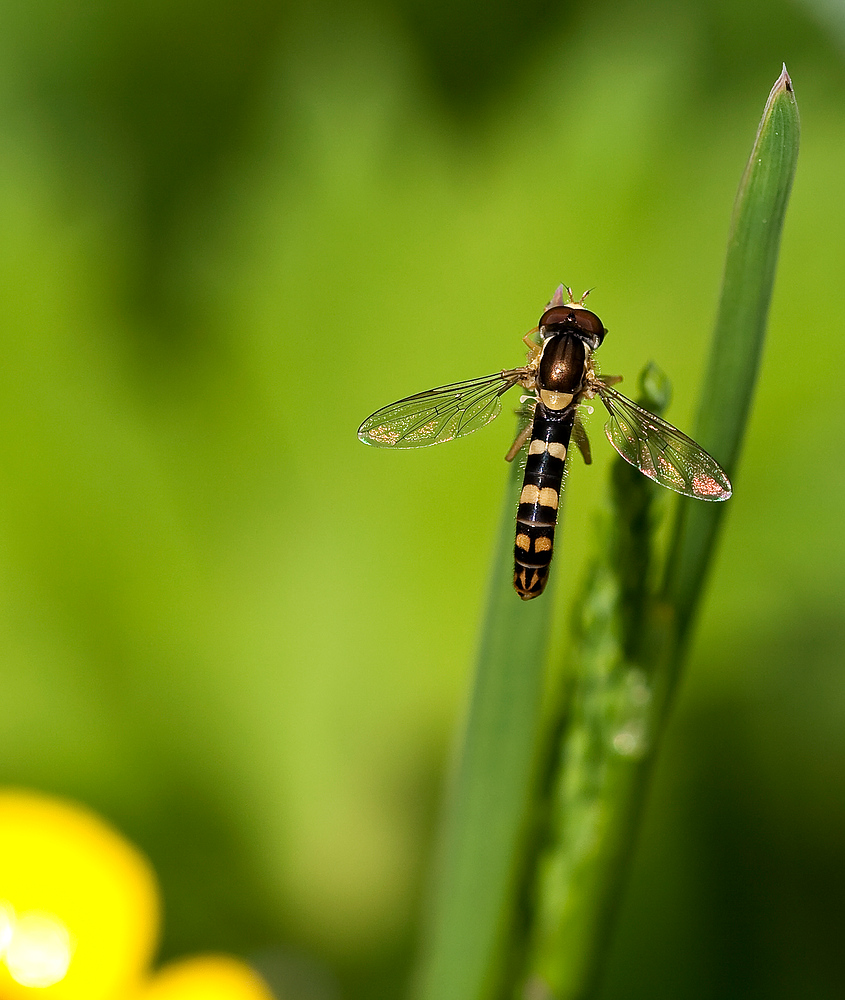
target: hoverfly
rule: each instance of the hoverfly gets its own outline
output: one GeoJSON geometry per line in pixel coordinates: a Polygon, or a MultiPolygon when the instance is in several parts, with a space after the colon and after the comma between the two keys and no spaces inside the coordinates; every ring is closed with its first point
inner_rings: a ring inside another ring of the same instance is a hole
{"type": "Polygon", "coordinates": [[[423,447],[463,437],[490,423],[500,412],[502,395],[517,384],[527,390],[522,402],[533,404],[533,413],[506,456],[510,462],[529,441],[526,469],[516,517],[514,589],[524,601],[539,596],[547,583],[565,462],[572,437],[588,465],[591,460],[588,440],[577,410],[581,404],[598,396],[610,415],[604,431],[620,456],[656,483],[683,495],[707,501],[724,501],[733,492],[728,477],[715,460],[694,441],[662,419],[637,405],[613,388],[622,376],[599,376],[591,356],[608,332],[597,315],[585,308],[586,291],[577,301],[568,287],[561,285],[544,311],[537,326],[522,338],[529,350],[525,366],[417,393],[377,410],[362,423],[357,433],[362,442],[377,447],[401,449],[423,447]]]}

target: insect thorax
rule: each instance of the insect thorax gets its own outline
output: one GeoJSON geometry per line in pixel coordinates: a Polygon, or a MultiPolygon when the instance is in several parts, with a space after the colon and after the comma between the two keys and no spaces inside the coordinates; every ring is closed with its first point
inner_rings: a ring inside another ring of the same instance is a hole
{"type": "Polygon", "coordinates": [[[564,333],[552,336],[544,342],[537,372],[537,387],[542,401],[550,410],[564,410],[583,389],[588,371],[590,352],[588,347],[580,337],[572,334],[564,333]]]}

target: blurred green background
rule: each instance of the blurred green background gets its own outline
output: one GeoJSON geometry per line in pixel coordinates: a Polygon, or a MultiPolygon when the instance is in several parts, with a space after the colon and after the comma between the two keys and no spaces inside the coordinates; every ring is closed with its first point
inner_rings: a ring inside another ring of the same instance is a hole
{"type": "MultiPolygon", "coordinates": [[[[756,406],[685,684],[658,772],[606,976],[604,998],[841,997],[845,989],[845,635],[843,595],[845,405],[840,381],[845,317],[845,7],[822,0],[632,0],[295,3],[149,0],[143,4],[6,0],[0,12],[0,420],[3,444],[0,466],[0,780],[74,796],[101,811],[150,854],[165,889],[164,956],[219,947],[257,959],[284,996],[321,999],[401,996],[411,956],[443,767],[464,700],[505,479],[511,419],[442,449],[391,454],[361,447],[354,430],[370,410],[411,392],[520,363],[521,341],[559,281],[594,290],[590,303],[611,330],[600,355],[604,371],[634,377],[655,359],[674,381],[673,422],[690,427],[715,307],[732,201],[768,93],[786,60],[798,98],[804,132],[756,406]]],[[[554,598],[565,629],[611,457],[593,418],[595,466],[572,471],[554,598]]]]}

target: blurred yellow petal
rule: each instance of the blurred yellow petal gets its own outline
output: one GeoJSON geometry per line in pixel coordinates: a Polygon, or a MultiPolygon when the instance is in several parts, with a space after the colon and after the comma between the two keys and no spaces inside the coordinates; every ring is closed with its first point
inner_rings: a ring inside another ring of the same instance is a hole
{"type": "Polygon", "coordinates": [[[0,959],[2,959],[11,940],[15,928],[16,920],[16,915],[14,909],[8,901],[0,898],[0,959]]]}
{"type": "Polygon", "coordinates": [[[53,914],[39,911],[26,911],[15,916],[4,958],[5,964],[13,980],[22,986],[42,989],[57,983],[66,977],[75,948],[70,934],[64,922],[53,914]]]}
{"type": "Polygon", "coordinates": [[[110,1000],[130,992],[149,964],[158,933],[159,899],[155,875],[146,859],[115,830],[88,810],[68,801],[23,790],[4,790],[0,792],[0,999],[11,1000],[37,997],[41,1000],[110,1000]]]}
{"type": "Polygon", "coordinates": [[[223,955],[203,955],[176,961],[162,968],[138,994],[137,1000],[276,1000],[262,979],[250,966],[232,957],[223,955]]]}

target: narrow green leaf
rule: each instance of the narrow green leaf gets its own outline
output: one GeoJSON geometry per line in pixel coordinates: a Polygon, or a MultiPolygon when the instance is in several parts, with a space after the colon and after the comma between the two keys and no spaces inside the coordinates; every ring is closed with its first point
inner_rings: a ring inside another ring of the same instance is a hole
{"type": "MultiPolygon", "coordinates": [[[[548,842],[539,859],[526,976],[514,996],[536,1000],[584,1000],[595,995],[603,951],[627,867],[654,755],[664,729],[685,652],[690,626],[726,504],[679,499],[674,533],[660,587],[653,582],[653,487],[620,461],[614,470],[613,509],[581,599],[571,656],[576,672],[575,688],[555,725],[560,736],[551,796],[548,842]]],[[[723,290],[695,436],[734,475],[760,359],[783,222],[797,157],[799,125],[791,83],[785,69],[770,94],[735,204],[725,267],[723,290]]]]}
{"type": "MultiPolygon", "coordinates": [[[[791,81],[785,65],[769,96],[735,202],[724,270],[722,292],[694,437],[721,462],[730,477],[734,479],[760,362],[784,218],[796,166],[800,132],[798,112],[791,81]]],[[[675,612],[680,636],[684,636],[693,615],[725,504],[680,504],[667,571],[664,596],[675,612]]]]}
{"type": "MultiPolygon", "coordinates": [[[[551,840],[539,863],[533,929],[528,939],[515,914],[529,851],[531,814],[542,807],[536,779],[549,599],[521,603],[510,588],[516,470],[503,517],[478,666],[462,748],[449,794],[425,944],[417,982],[418,1000],[493,1000],[504,995],[515,949],[529,941],[527,995],[572,1000],[592,996],[601,953],[635,833],[650,761],[666,721],[671,691],[680,670],[688,627],[701,589],[723,505],[681,501],[660,599],[653,598],[651,486],[627,467],[613,474],[636,479],[615,484],[615,514],[605,527],[611,544],[595,562],[581,605],[573,655],[579,673],[574,692],[559,711],[555,728],[560,737],[550,801],[551,840]]],[[[734,209],[719,314],[695,437],[734,473],[760,357],[783,220],[797,156],[799,119],[785,67],[769,98],[734,209]]],[[[659,377],[643,382],[660,388],[659,377]]]]}
{"type": "Polygon", "coordinates": [[[477,668],[459,757],[449,792],[442,829],[427,931],[415,992],[419,1000],[485,1000],[497,996],[510,949],[509,940],[524,860],[540,731],[545,655],[552,602],[550,593],[526,603],[520,600],[512,587],[515,503],[519,488],[519,462],[514,462],[504,503],[477,668]]]}

